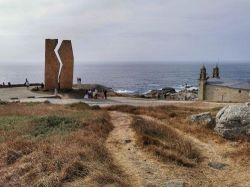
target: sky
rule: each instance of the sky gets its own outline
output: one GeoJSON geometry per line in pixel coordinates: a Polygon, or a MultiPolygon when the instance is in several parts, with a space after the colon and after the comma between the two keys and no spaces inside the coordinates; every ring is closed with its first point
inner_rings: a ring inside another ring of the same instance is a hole
{"type": "Polygon", "coordinates": [[[83,63],[91,62],[92,63],[124,63],[147,62],[151,63],[158,62],[168,63],[173,62],[195,62],[200,63],[206,61],[218,61],[230,62],[239,61],[250,62],[250,0],[52,0],[0,0],[0,63],[29,63],[33,64],[44,61],[45,45],[45,39],[48,38],[68,39],[72,40],[74,52],[75,61],[83,63]]]}

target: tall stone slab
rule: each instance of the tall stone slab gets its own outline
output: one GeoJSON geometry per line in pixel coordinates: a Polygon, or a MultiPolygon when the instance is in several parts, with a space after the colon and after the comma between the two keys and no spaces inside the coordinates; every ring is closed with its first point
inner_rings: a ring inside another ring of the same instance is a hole
{"type": "Polygon", "coordinates": [[[60,90],[61,89],[72,89],[73,85],[73,73],[74,61],[74,57],[73,53],[72,44],[70,40],[64,40],[61,45],[58,52],[61,59],[62,64],[63,64],[59,79],[60,90]]]}
{"type": "Polygon", "coordinates": [[[45,90],[51,90],[57,88],[58,88],[58,77],[60,66],[60,64],[54,51],[58,43],[58,39],[46,39],[45,44],[45,86],[45,90]]]}

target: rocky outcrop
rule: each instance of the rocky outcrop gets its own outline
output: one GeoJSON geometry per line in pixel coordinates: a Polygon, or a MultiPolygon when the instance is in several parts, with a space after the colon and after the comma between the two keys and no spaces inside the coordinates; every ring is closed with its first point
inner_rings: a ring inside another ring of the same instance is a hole
{"type": "Polygon", "coordinates": [[[232,139],[237,138],[241,136],[250,136],[250,106],[244,105],[239,106],[237,105],[230,105],[232,106],[227,106],[220,110],[217,115],[216,118],[216,125],[215,130],[218,134],[227,139],[232,139]]]}
{"type": "Polygon", "coordinates": [[[188,90],[188,89],[177,92],[176,91],[174,88],[167,87],[160,90],[153,90],[146,94],[139,97],[148,98],[154,98],[168,100],[196,100],[198,97],[198,91],[196,90],[188,90]]]}
{"type": "Polygon", "coordinates": [[[213,127],[214,125],[214,118],[213,120],[212,116],[210,112],[207,112],[203,113],[197,114],[190,116],[190,120],[191,122],[195,122],[200,124],[206,127],[213,127]]]}
{"type": "Polygon", "coordinates": [[[149,93],[145,94],[145,97],[148,98],[153,98],[164,99],[168,96],[172,95],[172,94],[176,93],[175,89],[173,88],[168,87],[164,88],[160,90],[151,90],[149,93]]]}

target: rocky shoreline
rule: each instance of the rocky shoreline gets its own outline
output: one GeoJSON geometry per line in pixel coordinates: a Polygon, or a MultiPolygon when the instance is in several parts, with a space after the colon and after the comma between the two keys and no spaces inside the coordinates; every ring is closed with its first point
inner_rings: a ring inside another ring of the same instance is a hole
{"type": "MultiPolygon", "coordinates": [[[[98,84],[75,84],[72,90],[59,90],[59,93],[63,95],[71,95],[71,96],[80,98],[83,97],[84,93],[85,93],[90,90],[92,91],[97,90],[100,97],[102,96],[104,90],[106,90],[109,97],[115,96],[118,97],[132,97],[137,98],[154,99],[165,100],[186,101],[194,101],[198,99],[198,89],[191,89],[187,88],[182,90],[178,92],[173,88],[171,87],[166,87],[162,89],[158,90],[151,90],[150,92],[143,94],[132,95],[124,93],[119,93],[115,92],[112,88],[102,85],[98,84]]],[[[40,89],[32,89],[32,91],[39,92],[43,93],[44,92],[40,89]]],[[[53,90],[49,91],[52,95],[54,92],[53,90]]]]}
{"type": "Polygon", "coordinates": [[[185,89],[178,92],[173,88],[169,87],[167,87],[160,90],[152,90],[149,92],[145,94],[139,95],[136,96],[142,98],[155,99],[172,100],[180,100],[189,101],[193,101],[198,99],[198,89],[194,89],[190,90],[191,89],[185,89]]]}

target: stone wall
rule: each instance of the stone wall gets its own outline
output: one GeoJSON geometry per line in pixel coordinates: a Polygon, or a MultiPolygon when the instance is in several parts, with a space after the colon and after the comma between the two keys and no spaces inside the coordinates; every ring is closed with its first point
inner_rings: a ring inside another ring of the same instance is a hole
{"type": "Polygon", "coordinates": [[[220,86],[212,85],[206,85],[205,92],[205,100],[211,101],[215,101],[232,102],[246,102],[250,100],[250,91],[248,90],[237,89],[220,86]]]}

